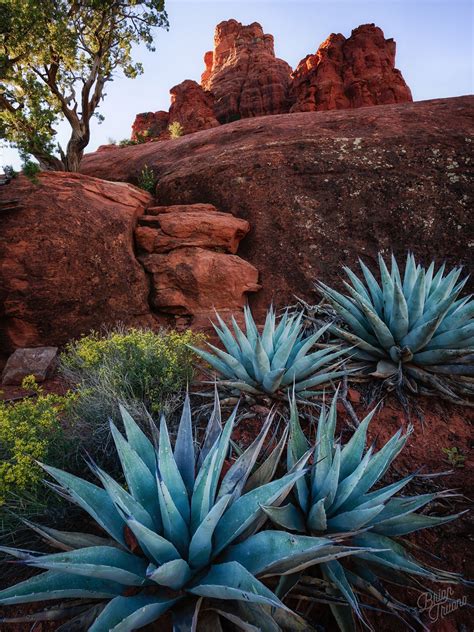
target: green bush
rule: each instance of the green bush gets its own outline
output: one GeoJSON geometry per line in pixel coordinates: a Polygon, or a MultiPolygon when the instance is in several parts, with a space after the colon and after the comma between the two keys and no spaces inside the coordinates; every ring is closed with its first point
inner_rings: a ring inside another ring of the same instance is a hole
{"type": "Polygon", "coordinates": [[[173,122],[168,126],[168,130],[170,134],[170,138],[175,139],[179,138],[184,135],[184,130],[181,124],[177,121],[174,122],[173,122]]]}
{"type": "Polygon", "coordinates": [[[148,413],[156,414],[164,410],[171,412],[179,403],[183,390],[193,378],[193,353],[187,345],[202,341],[203,336],[189,331],[184,332],[140,330],[131,328],[114,330],[102,335],[94,332],[68,345],[61,357],[60,367],[64,376],[76,386],[78,395],[73,411],[79,430],[84,422],[90,429],[80,432],[83,436],[87,431],[100,442],[109,435],[108,418],[119,419],[119,403],[125,405],[140,423],[148,423],[148,413]]]}
{"type": "Polygon", "coordinates": [[[61,417],[71,408],[76,396],[70,392],[63,396],[52,394],[45,394],[37,385],[32,375],[23,381],[23,387],[35,392],[36,397],[26,398],[14,403],[0,401],[0,508],[16,502],[24,494],[34,498],[43,477],[41,469],[36,465],[36,461],[46,461],[60,465],[63,461],[66,439],[61,423],[61,417]]]}
{"type": "Polygon", "coordinates": [[[144,190],[152,194],[155,192],[156,184],[156,178],[154,173],[152,169],[145,165],[140,174],[138,178],[138,186],[144,190]]]}

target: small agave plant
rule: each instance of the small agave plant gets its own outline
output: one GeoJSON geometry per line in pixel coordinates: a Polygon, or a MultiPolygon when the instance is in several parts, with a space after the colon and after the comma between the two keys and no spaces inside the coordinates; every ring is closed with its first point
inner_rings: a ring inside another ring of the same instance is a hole
{"type": "Polygon", "coordinates": [[[330,381],[346,375],[347,371],[338,369],[345,360],[340,360],[341,356],[347,355],[347,350],[333,346],[310,352],[329,326],[324,327],[309,337],[305,337],[302,325],[302,314],[290,316],[285,312],[278,324],[273,307],[268,311],[263,332],[259,333],[248,305],[244,310],[246,331],[245,335],[232,317],[233,333],[217,313],[218,325],[213,325],[226,351],[207,343],[214,354],[195,347],[191,348],[225,378],[219,384],[255,395],[281,396],[292,384],[299,398],[308,398],[318,394],[312,388],[326,386],[330,381]]]}
{"type": "MultiPolygon", "coordinates": [[[[100,482],[100,486],[49,466],[42,466],[56,481],[53,485],[58,492],[85,510],[106,534],[101,536],[84,533],[69,533],[37,525],[30,525],[50,544],[62,552],[46,554],[2,547],[2,551],[15,557],[28,566],[48,571],[0,591],[0,605],[8,605],[49,600],[79,599],[85,601],[82,611],[76,601],[71,609],[49,610],[39,614],[38,619],[64,618],[69,613],[76,612],[74,624],[93,632],[126,632],[146,626],[170,610],[176,632],[199,629],[198,616],[214,617],[214,629],[220,629],[219,616],[246,630],[255,629],[248,622],[253,622],[262,630],[311,630],[311,626],[288,608],[258,579],[293,572],[313,564],[351,554],[357,550],[325,537],[292,536],[282,531],[258,531],[267,519],[260,506],[277,506],[282,503],[297,480],[304,476],[305,456],[282,478],[273,481],[276,461],[267,461],[250,476],[273,420],[268,416],[258,437],[223,475],[223,470],[237,409],[222,428],[217,397],[199,455],[195,453],[189,398],[185,403],[174,449],[171,444],[165,419],[161,419],[159,437],[153,444],[123,408],[121,412],[127,438],[111,423],[111,430],[127,486],[122,486],[91,461],[90,466],[100,482]]],[[[70,630],[74,622],[70,621],[59,629],[70,630]]]]}
{"type": "MultiPolygon", "coordinates": [[[[341,630],[348,632],[356,629],[354,615],[366,623],[357,594],[363,592],[378,600],[390,611],[400,617],[407,613],[417,618],[416,611],[392,597],[382,584],[383,579],[406,586],[410,584],[409,575],[432,581],[456,583],[463,579],[458,575],[423,565],[407,552],[399,537],[418,530],[439,525],[455,519],[460,514],[443,517],[415,513],[434,500],[451,495],[450,491],[412,496],[397,495],[417,474],[412,474],[389,485],[373,488],[382,478],[405,445],[412,428],[405,434],[400,430],[376,453],[372,446],[365,451],[367,429],[375,410],[362,421],[347,444],[343,446],[335,439],[337,392],[329,408],[322,406],[313,453],[312,465],[305,475],[295,483],[290,502],[278,507],[262,507],[275,525],[293,532],[329,536],[342,533],[354,545],[374,549],[354,557],[348,565],[332,559],[319,565],[325,591],[323,600],[329,600],[331,609],[341,630]]],[[[307,452],[309,444],[301,428],[295,399],[290,404],[291,411],[287,458],[287,465],[290,469],[307,452]]],[[[281,578],[278,593],[281,598],[298,583],[305,584],[306,579],[314,592],[316,579],[305,577],[299,572],[292,576],[281,578]]]]}
{"type": "Polygon", "coordinates": [[[373,365],[373,375],[387,379],[394,386],[404,381],[413,391],[430,392],[434,389],[443,396],[461,403],[463,395],[474,395],[474,302],[470,296],[458,298],[467,280],[459,281],[462,268],[455,268],[446,275],[444,263],[436,272],[434,262],[426,269],[416,263],[413,254],[408,254],[403,278],[393,255],[390,273],[383,258],[379,253],[381,284],[377,282],[370,270],[360,261],[365,283],[348,268],[344,267],[351,284],[343,282],[349,293],[345,296],[319,281],[316,286],[331,303],[350,331],[332,325],[331,331],[355,347],[351,355],[373,365]]]}

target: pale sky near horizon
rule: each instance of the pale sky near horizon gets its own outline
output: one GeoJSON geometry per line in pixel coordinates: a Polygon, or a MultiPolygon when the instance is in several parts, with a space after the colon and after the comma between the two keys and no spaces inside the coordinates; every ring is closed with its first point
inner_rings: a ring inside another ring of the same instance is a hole
{"type": "MultiPolygon", "coordinates": [[[[86,151],[91,151],[112,139],[117,141],[130,136],[131,126],[136,113],[169,109],[169,89],[187,78],[199,81],[204,68],[203,57],[205,52],[212,49],[214,26],[222,20],[234,18],[245,24],[260,22],[265,32],[274,35],[276,55],[286,61],[294,68],[303,57],[314,52],[331,32],[340,32],[349,37],[352,29],[362,24],[373,22],[382,28],[386,38],[394,38],[397,43],[396,64],[410,87],[415,101],[474,93],[474,42],[473,3],[469,0],[312,0],[305,1],[276,0],[222,0],[211,2],[196,0],[169,0],[165,3],[171,25],[168,32],[158,29],[155,37],[156,53],[148,52],[143,45],[135,49],[134,59],[143,63],[145,73],[133,81],[120,76],[105,87],[107,95],[99,108],[106,120],[101,124],[93,123],[90,143],[86,151]]],[[[0,147],[0,167],[8,163],[19,168],[18,153],[12,148],[0,147]]],[[[65,147],[70,129],[62,123],[57,138],[65,147]]]]}

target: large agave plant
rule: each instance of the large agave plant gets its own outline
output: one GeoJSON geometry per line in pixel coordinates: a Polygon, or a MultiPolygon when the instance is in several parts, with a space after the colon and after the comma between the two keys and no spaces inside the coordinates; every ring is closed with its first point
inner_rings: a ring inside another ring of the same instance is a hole
{"type": "Polygon", "coordinates": [[[349,268],[344,267],[351,283],[343,282],[349,293],[344,295],[319,282],[317,286],[345,322],[350,331],[334,326],[330,329],[340,337],[356,347],[352,352],[352,356],[377,365],[375,375],[388,379],[394,386],[404,381],[413,390],[429,392],[435,389],[443,396],[457,401],[464,395],[474,395],[474,302],[470,296],[459,298],[467,279],[460,281],[461,268],[455,268],[446,275],[444,264],[436,272],[434,262],[426,269],[416,263],[413,255],[408,253],[403,279],[396,261],[393,255],[390,273],[380,253],[379,256],[381,283],[377,282],[370,270],[360,261],[364,280],[359,279],[349,268]]]}
{"type": "MultiPolygon", "coordinates": [[[[111,430],[127,486],[122,486],[92,462],[90,466],[102,485],[97,485],[52,467],[42,466],[58,482],[52,485],[63,495],[84,509],[104,532],[104,537],[87,533],[70,533],[36,525],[31,526],[61,553],[37,554],[30,551],[6,548],[0,550],[16,557],[28,566],[48,571],[0,592],[0,604],[5,605],[48,600],[83,599],[85,604],[78,616],[89,632],[128,632],[150,623],[171,610],[176,632],[196,629],[198,616],[215,617],[213,629],[220,629],[219,616],[246,630],[253,629],[249,623],[270,631],[285,629],[310,630],[311,626],[290,610],[258,578],[293,572],[312,564],[350,554],[355,550],[341,545],[328,538],[294,537],[282,531],[258,531],[266,519],[260,505],[277,506],[282,503],[297,480],[303,476],[308,455],[302,457],[289,473],[274,481],[275,459],[266,462],[250,476],[272,421],[269,416],[257,438],[223,476],[223,468],[236,415],[236,409],[222,428],[217,400],[200,453],[196,457],[188,398],[184,408],[173,452],[165,419],[161,418],[159,438],[155,447],[123,408],[122,415],[127,438],[111,423],[111,430]]],[[[46,611],[39,618],[65,617],[67,609],[46,611]]],[[[71,630],[71,621],[60,629],[71,630]]],[[[77,601],[70,612],[78,613],[77,601]]]]}
{"type": "MultiPolygon", "coordinates": [[[[335,439],[337,392],[329,408],[322,407],[318,425],[311,467],[303,477],[296,481],[290,503],[277,507],[262,507],[274,524],[294,532],[318,535],[346,534],[351,544],[380,550],[362,553],[347,564],[334,560],[322,563],[318,568],[322,576],[326,599],[332,599],[331,608],[342,631],[355,630],[355,615],[364,622],[364,618],[357,594],[363,592],[378,600],[390,611],[399,616],[409,613],[416,618],[417,613],[391,596],[382,583],[384,579],[406,586],[410,584],[410,576],[433,581],[456,582],[461,580],[460,576],[421,564],[407,551],[399,537],[418,530],[439,525],[455,519],[457,515],[440,517],[415,513],[437,498],[449,496],[450,492],[429,493],[416,496],[401,496],[397,494],[417,475],[413,474],[390,484],[373,489],[380,481],[404,446],[412,429],[405,434],[400,430],[376,453],[372,445],[365,451],[367,429],[375,410],[362,421],[347,444],[343,446],[335,439]]],[[[294,399],[291,404],[290,430],[286,463],[290,469],[307,452],[309,444],[301,428],[294,399]]],[[[298,573],[281,581],[278,593],[281,597],[299,581],[304,585],[306,580],[298,573]]],[[[315,590],[315,580],[308,578],[309,584],[315,590]]]]}
{"type": "Polygon", "coordinates": [[[312,388],[323,386],[332,380],[346,375],[347,371],[337,369],[344,360],[340,360],[341,356],[347,355],[347,350],[336,347],[323,348],[309,353],[328,327],[324,327],[309,337],[305,337],[302,325],[302,313],[290,317],[286,312],[278,323],[273,308],[268,311],[263,332],[259,333],[249,308],[245,307],[244,313],[246,328],[245,335],[232,317],[233,333],[217,313],[218,325],[213,325],[226,351],[207,343],[213,353],[192,347],[195,352],[212,366],[224,379],[221,384],[255,395],[279,396],[293,385],[299,398],[308,398],[317,394],[312,388]]]}

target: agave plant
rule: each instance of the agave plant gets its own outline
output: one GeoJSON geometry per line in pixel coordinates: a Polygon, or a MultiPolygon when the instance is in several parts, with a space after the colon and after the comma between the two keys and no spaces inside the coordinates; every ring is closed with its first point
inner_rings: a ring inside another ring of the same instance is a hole
{"type": "MultiPolygon", "coordinates": [[[[364,453],[367,429],[375,410],[364,418],[347,444],[343,446],[335,439],[337,392],[328,410],[324,405],[321,409],[311,467],[303,477],[296,481],[290,502],[278,507],[262,507],[274,524],[294,532],[318,535],[346,534],[351,544],[380,550],[356,555],[348,565],[332,559],[319,565],[326,599],[332,600],[331,609],[342,631],[355,630],[355,615],[364,622],[364,616],[356,593],[364,592],[378,600],[393,613],[401,617],[406,612],[416,617],[416,611],[392,597],[381,582],[385,579],[406,586],[410,584],[410,576],[416,576],[422,579],[452,583],[461,581],[461,576],[420,564],[406,549],[398,537],[418,530],[443,524],[457,518],[459,514],[441,517],[415,513],[433,500],[454,495],[449,491],[411,496],[396,495],[415,477],[416,472],[388,485],[372,489],[382,478],[407,441],[411,428],[404,435],[400,429],[377,453],[371,445],[364,453]]],[[[290,430],[287,454],[287,464],[290,469],[308,449],[308,442],[301,428],[295,399],[291,402],[290,430]]],[[[298,573],[280,580],[278,594],[282,597],[299,581],[303,583],[307,580],[298,573]]],[[[308,577],[308,582],[314,587],[315,581],[308,577]]]]}
{"type": "Polygon", "coordinates": [[[337,369],[344,361],[339,358],[347,354],[347,350],[335,346],[327,347],[310,352],[329,326],[323,327],[309,337],[305,337],[302,325],[302,313],[290,316],[286,312],[277,324],[276,314],[272,306],[267,313],[265,325],[260,335],[250,310],[247,305],[244,310],[246,333],[244,334],[232,316],[233,333],[217,313],[218,325],[212,324],[226,350],[226,352],[207,342],[214,354],[195,347],[191,348],[225,378],[219,384],[255,395],[279,396],[293,384],[299,398],[307,398],[319,394],[313,388],[327,384],[332,380],[346,375],[347,371],[337,369]]]}
{"type": "MultiPolygon", "coordinates": [[[[161,418],[159,437],[152,443],[125,410],[121,410],[126,437],[111,423],[111,430],[126,482],[125,488],[91,461],[90,466],[100,482],[100,486],[49,466],[42,466],[57,482],[51,484],[61,494],[81,507],[94,519],[105,535],[65,532],[38,525],[31,525],[43,538],[62,552],[46,554],[2,547],[1,551],[14,556],[29,567],[48,571],[0,591],[0,604],[5,605],[48,600],[83,599],[85,604],[78,615],[82,626],[93,632],[127,632],[150,623],[171,610],[176,631],[195,630],[199,614],[227,619],[246,630],[253,629],[248,622],[256,622],[261,630],[311,630],[311,626],[286,607],[259,578],[292,572],[321,561],[337,559],[357,550],[325,537],[292,536],[282,531],[258,531],[267,519],[260,506],[279,506],[297,480],[303,476],[308,455],[303,456],[285,476],[273,481],[276,463],[267,461],[250,476],[272,421],[269,415],[257,438],[223,476],[223,470],[237,409],[222,428],[217,398],[199,455],[195,454],[189,399],[186,399],[173,452],[165,418],[161,418]]],[[[68,610],[61,609],[39,614],[40,618],[64,617],[68,610]]],[[[58,629],[71,630],[72,621],[58,629]]],[[[77,601],[69,612],[78,612],[77,601]]],[[[219,629],[218,619],[213,629],[219,629]]]]}
{"type": "Polygon", "coordinates": [[[365,283],[348,268],[344,267],[351,283],[343,282],[350,295],[344,295],[320,282],[316,286],[330,302],[348,327],[350,332],[333,325],[330,330],[357,348],[352,351],[353,356],[376,366],[374,376],[387,378],[392,386],[404,381],[411,389],[427,393],[435,389],[443,396],[459,401],[463,395],[474,395],[474,302],[470,296],[458,298],[467,280],[459,281],[462,268],[455,268],[446,275],[444,263],[436,272],[434,262],[426,269],[416,263],[413,255],[408,253],[403,279],[393,254],[390,273],[380,253],[379,260],[381,284],[377,282],[370,270],[360,261],[365,283]]]}

